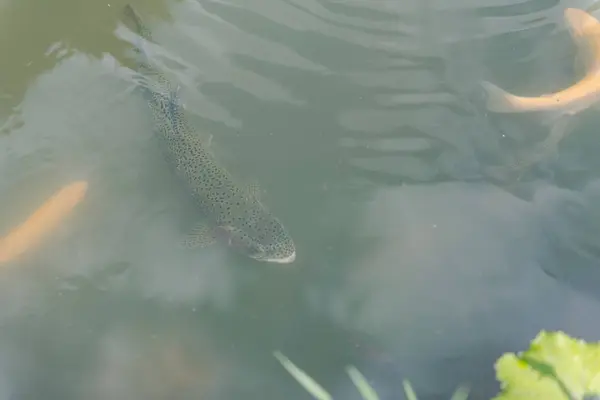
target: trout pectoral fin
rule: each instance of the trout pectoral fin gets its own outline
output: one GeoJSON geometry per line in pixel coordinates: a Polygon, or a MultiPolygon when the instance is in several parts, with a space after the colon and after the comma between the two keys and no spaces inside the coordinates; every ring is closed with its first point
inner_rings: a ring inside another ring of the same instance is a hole
{"type": "Polygon", "coordinates": [[[200,223],[195,226],[183,239],[181,243],[182,246],[189,249],[206,247],[214,244],[217,240],[214,230],[211,227],[204,223],[200,223]]]}

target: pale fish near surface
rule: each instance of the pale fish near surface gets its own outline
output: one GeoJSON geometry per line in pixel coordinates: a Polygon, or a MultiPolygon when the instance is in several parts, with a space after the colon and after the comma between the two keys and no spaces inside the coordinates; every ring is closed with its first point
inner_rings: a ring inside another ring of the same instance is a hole
{"type": "Polygon", "coordinates": [[[585,11],[573,8],[567,8],[564,12],[564,17],[569,31],[578,49],[579,57],[585,68],[585,73],[582,79],[566,89],[536,97],[517,96],[504,90],[492,83],[484,81],[481,84],[486,94],[486,106],[488,110],[499,113],[549,112],[551,116],[551,128],[548,137],[536,148],[532,154],[516,161],[513,167],[519,169],[526,167],[545,158],[549,155],[557,151],[559,142],[568,134],[567,126],[571,117],[597,104],[600,99],[600,22],[594,17],[585,11]]]}

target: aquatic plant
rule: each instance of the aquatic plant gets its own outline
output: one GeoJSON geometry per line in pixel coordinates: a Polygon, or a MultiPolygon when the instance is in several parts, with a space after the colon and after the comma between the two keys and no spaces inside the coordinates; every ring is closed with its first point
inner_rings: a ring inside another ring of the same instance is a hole
{"type": "MultiPolygon", "coordinates": [[[[291,375],[314,397],[318,400],[332,400],[332,396],[313,379],[307,374],[291,362],[289,359],[279,352],[274,352],[274,355],[291,375]]],[[[367,381],[365,377],[353,366],[349,366],[345,369],[364,400],[379,400],[377,393],[367,381]]],[[[416,400],[418,399],[412,387],[408,381],[404,380],[403,385],[407,400],[416,400]]],[[[468,396],[468,389],[465,387],[459,387],[451,398],[451,400],[466,400],[468,396]]]]}
{"type": "MultiPolygon", "coordinates": [[[[533,340],[526,352],[517,353],[505,353],[495,362],[496,377],[500,383],[501,391],[493,400],[600,400],[600,342],[588,343],[582,340],[573,338],[562,332],[553,332],[541,331],[533,340]]],[[[331,400],[332,396],[313,379],[277,350],[274,355],[288,372],[317,400],[331,400]]],[[[365,378],[355,367],[350,366],[345,369],[364,400],[379,400],[378,395],[365,378]]],[[[450,400],[467,400],[469,389],[463,386],[457,389],[450,400]]],[[[403,384],[406,400],[417,400],[417,396],[408,381],[404,380],[403,384]]]]}
{"type": "Polygon", "coordinates": [[[502,391],[492,400],[518,400],[533,399],[556,400],[600,400],[600,342],[588,343],[579,339],[572,338],[562,332],[551,332],[541,331],[532,342],[528,350],[519,354],[507,353],[501,356],[495,364],[497,378],[500,382],[502,391]]]}

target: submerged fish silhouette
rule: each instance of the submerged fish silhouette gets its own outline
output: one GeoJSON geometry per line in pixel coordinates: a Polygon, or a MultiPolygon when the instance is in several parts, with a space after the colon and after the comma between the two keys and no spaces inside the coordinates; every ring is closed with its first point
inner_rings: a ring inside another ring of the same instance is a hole
{"type": "MultiPolygon", "coordinates": [[[[206,246],[212,244],[220,237],[224,237],[227,243],[251,258],[261,261],[279,263],[292,263],[296,257],[295,245],[285,227],[261,202],[256,189],[236,182],[225,168],[218,164],[198,135],[190,126],[178,98],[178,91],[157,68],[153,66],[139,43],[135,50],[139,58],[138,63],[138,71],[151,81],[144,89],[165,157],[190,194],[207,221],[197,224],[186,237],[184,244],[188,247],[206,246]]],[[[152,41],[151,33],[131,6],[127,5],[124,9],[124,14],[133,24],[136,32],[145,40],[152,41]]]]}
{"type": "Polygon", "coordinates": [[[557,92],[534,97],[518,96],[508,92],[489,82],[485,81],[481,83],[486,93],[486,107],[491,111],[499,113],[516,113],[540,111],[552,113],[552,127],[549,135],[540,145],[533,155],[519,163],[528,165],[543,158],[549,153],[556,150],[558,143],[563,139],[567,132],[566,128],[570,117],[592,106],[600,100],[600,22],[590,14],[582,10],[568,7],[563,14],[571,36],[578,48],[579,57],[583,63],[586,72],[583,78],[568,88],[557,92]]]}
{"type": "Polygon", "coordinates": [[[27,220],[4,237],[0,239],[0,263],[11,261],[15,259],[39,243],[44,236],[50,233],[72,210],[86,195],[88,184],[84,181],[77,181],[66,186],[57,192],[30,216],[27,220]]]}

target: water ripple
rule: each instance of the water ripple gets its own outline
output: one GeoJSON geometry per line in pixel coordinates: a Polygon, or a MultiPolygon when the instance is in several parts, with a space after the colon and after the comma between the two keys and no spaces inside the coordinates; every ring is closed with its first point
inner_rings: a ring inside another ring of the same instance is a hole
{"type": "MultiPolygon", "coordinates": [[[[338,287],[315,296],[329,323],[374,336],[404,363],[403,367],[424,387],[447,373],[434,368],[447,349],[491,349],[489,337],[503,331],[512,346],[529,339],[529,328],[560,322],[562,311],[539,315],[539,305],[549,298],[560,305],[568,295],[558,295],[552,279],[539,276],[546,244],[538,227],[556,232],[556,241],[588,250],[585,234],[596,232],[594,223],[579,225],[594,198],[585,201],[572,222],[550,217],[561,210],[552,206],[533,213],[545,203],[524,201],[483,183],[450,183],[384,188],[414,182],[482,179],[481,168],[506,155],[505,140],[533,136],[528,128],[500,122],[484,110],[474,90],[482,78],[524,90],[539,90],[571,80],[573,47],[562,23],[563,6],[556,0],[489,1],[391,0],[186,0],[167,3],[172,18],[158,20],[139,10],[154,34],[155,43],[144,43],[150,57],[180,89],[194,126],[215,134],[216,147],[222,140],[237,170],[259,179],[270,204],[299,242],[298,275],[317,270],[338,287]],[[521,331],[511,332],[505,318],[516,307],[523,313],[517,317],[521,331]],[[530,293],[531,282],[542,282],[540,296],[530,293]],[[541,319],[530,325],[532,314],[541,319]],[[415,313],[414,303],[425,313],[415,313]]],[[[49,264],[50,274],[74,278],[57,284],[62,294],[89,286],[135,296],[182,309],[205,305],[229,313],[242,309],[262,323],[248,326],[235,343],[252,342],[253,350],[267,354],[274,341],[297,340],[275,334],[293,331],[272,316],[285,314],[272,298],[295,297],[296,275],[291,274],[289,291],[272,269],[230,268],[219,248],[182,254],[175,245],[186,221],[186,198],[172,181],[151,138],[152,124],[143,101],[131,89],[144,80],[134,72],[133,60],[118,46],[75,35],[85,24],[78,20],[70,34],[55,33],[39,43],[33,71],[17,85],[2,87],[1,102],[10,105],[0,124],[0,188],[7,193],[33,176],[52,176],[41,192],[66,176],[90,174],[90,201],[57,244],[42,249],[34,262],[49,264]],[[241,294],[239,273],[264,284],[241,294]],[[244,301],[260,292],[264,302],[244,301]],[[21,87],[29,86],[21,103],[21,87]]],[[[3,317],[35,312],[45,305],[36,282],[5,287],[3,317]]],[[[127,48],[141,39],[119,21],[118,11],[102,11],[107,23],[103,34],[127,48]]],[[[100,344],[98,352],[108,354],[96,364],[98,380],[90,379],[91,390],[101,387],[121,348],[100,344]]],[[[4,199],[3,230],[12,225],[11,215],[24,215],[30,207],[4,199]]],[[[15,58],[9,72],[28,67],[30,53],[15,58]]],[[[124,347],[137,335],[119,335],[124,347]]],[[[290,312],[294,325],[305,321],[290,312]]],[[[125,362],[133,364],[133,358],[125,353],[125,362]]]]}

